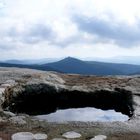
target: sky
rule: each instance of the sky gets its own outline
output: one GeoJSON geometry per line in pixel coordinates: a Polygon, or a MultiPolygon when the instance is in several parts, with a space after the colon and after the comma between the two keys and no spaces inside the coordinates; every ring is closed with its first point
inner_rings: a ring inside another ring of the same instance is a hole
{"type": "Polygon", "coordinates": [[[139,9],[140,1],[138,0],[0,0],[0,60],[11,59],[30,59],[53,58],[58,58],[70,56],[80,58],[99,58],[103,59],[125,57],[125,58],[132,57],[140,57],[140,7],[139,9]]]}

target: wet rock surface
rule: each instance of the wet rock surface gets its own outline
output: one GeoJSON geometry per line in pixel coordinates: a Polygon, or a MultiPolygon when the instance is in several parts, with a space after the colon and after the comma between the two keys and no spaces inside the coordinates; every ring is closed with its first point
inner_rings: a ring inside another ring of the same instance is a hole
{"type": "MultiPolygon", "coordinates": [[[[6,85],[3,98],[5,98],[2,105],[4,109],[9,110],[13,112],[24,113],[32,115],[39,114],[45,114],[53,112],[58,108],[68,108],[86,106],[99,108],[104,109],[114,109],[123,113],[130,117],[134,115],[134,114],[138,116],[139,112],[139,98],[137,94],[133,93],[133,90],[128,89],[128,84],[130,88],[130,83],[126,83],[129,82],[130,77],[102,77],[90,76],[70,75],[66,75],[57,73],[49,72],[32,71],[32,74],[26,74],[21,72],[22,75],[14,77],[19,80],[14,79],[10,87],[6,85]],[[75,77],[75,81],[73,81],[74,79],[75,77]]],[[[133,81],[136,78],[134,77],[133,81]]]]}
{"type": "Polygon", "coordinates": [[[45,72],[33,70],[13,68],[0,68],[0,137],[5,140],[10,140],[11,136],[18,132],[28,132],[34,134],[40,133],[44,133],[48,135],[48,140],[56,138],[63,138],[63,134],[69,132],[73,131],[78,133],[82,136],[78,140],[82,140],[96,138],[97,135],[103,135],[107,136],[107,139],[125,139],[129,140],[132,139],[139,140],[140,134],[140,76],[113,76],[103,77],[93,76],[69,75],[52,72],[45,72]],[[94,107],[106,109],[114,109],[130,116],[130,120],[125,122],[89,122],[85,123],[79,122],[71,122],[62,124],[56,123],[50,123],[42,121],[32,119],[32,116],[18,114],[21,113],[27,113],[33,110],[33,114],[41,110],[34,104],[39,104],[42,109],[40,115],[43,111],[47,112],[42,107],[45,105],[46,97],[49,97],[50,103],[55,102],[58,98],[60,103],[55,105],[50,111],[55,111],[57,106],[62,107],[66,105],[70,106],[72,101],[76,105],[81,106],[81,103],[76,101],[80,98],[82,102],[82,104],[91,105],[90,101],[91,102],[95,101],[94,107]],[[69,104],[66,104],[68,98],[70,100],[69,104]],[[89,100],[86,103],[85,100],[89,100]],[[32,102],[33,105],[29,104],[32,102]],[[6,111],[11,111],[11,113],[6,111]],[[57,95],[59,95],[59,99],[57,95]]]}

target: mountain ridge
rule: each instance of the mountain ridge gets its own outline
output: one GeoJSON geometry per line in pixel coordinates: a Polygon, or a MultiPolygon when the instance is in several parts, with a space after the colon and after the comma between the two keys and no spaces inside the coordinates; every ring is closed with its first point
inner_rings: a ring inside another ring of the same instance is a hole
{"type": "MultiPolygon", "coordinates": [[[[71,57],[67,57],[58,61],[49,63],[41,64],[17,64],[5,63],[1,62],[0,65],[2,67],[16,67],[25,68],[41,70],[48,71],[53,71],[65,73],[77,74],[90,75],[132,75],[136,74],[140,72],[140,65],[129,64],[115,63],[102,62],[94,61],[85,61],[75,58],[71,57]]],[[[15,62],[21,62],[16,60],[15,62]]],[[[11,62],[10,60],[9,62],[11,62]]]]}
{"type": "Polygon", "coordinates": [[[86,61],[80,60],[76,58],[70,57],[68,57],[64,59],[59,61],[47,64],[45,65],[51,67],[55,69],[59,69],[61,71],[68,73],[84,74],[88,74],[103,75],[125,75],[134,74],[140,71],[140,65],[129,64],[117,63],[100,62],[94,61],[86,61]],[[83,71],[86,69],[83,67],[87,67],[90,70],[83,71]],[[82,64],[80,66],[78,66],[78,64],[82,64]],[[77,64],[72,64],[73,62],[77,64]],[[84,66],[82,67],[80,67],[82,65],[84,66]],[[81,69],[83,70],[81,73],[81,69]],[[78,71],[75,70],[78,69],[78,71]],[[67,68],[69,69],[64,69],[67,68]],[[74,70],[76,71],[73,71],[74,70]]]}

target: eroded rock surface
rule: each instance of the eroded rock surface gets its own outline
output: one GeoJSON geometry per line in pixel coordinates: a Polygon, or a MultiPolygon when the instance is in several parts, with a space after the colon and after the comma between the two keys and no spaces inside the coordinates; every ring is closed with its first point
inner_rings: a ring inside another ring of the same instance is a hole
{"type": "Polygon", "coordinates": [[[103,109],[114,109],[123,113],[131,117],[140,115],[140,85],[139,87],[140,80],[140,76],[111,76],[105,77],[91,76],[87,76],[67,74],[62,74],[54,72],[44,72],[40,71],[23,69],[11,68],[12,69],[5,68],[1,68],[0,73],[0,78],[1,86],[0,84],[1,92],[1,96],[3,108],[9,110],[13,112],[18,112],[30,114],[40,114],[45,113],[52,112],[56,110],[56,108],[69,107],[75,107],[81,106],[85,103],[85,106],[91,106],[103,109]],[[43,108],[49,105],[49,108],[43,108]],[[53,105],[51,104],[53,101],[53,105]]]}
{"type": "MultiPolygon", "coordinates": [[[[136,75],[137,76],[108,76],[104,77],[92,76],[87,76],[67,74],[62,74],[54,72],[45,72],[34,70],[23,69],[13,68],[0,68],[0,106],[2,105],[2,108],[0,107],[0,111],[2,115],[0,119],[5,120],[7,116],[9,120],[11,117],[18,117],[16,116],[10,116],[3,112],[3,110],[10,111],[14,113],[26,113],[31,115],[34,114],[40,114],[44,113],[48,111],[51,112],[55,111],[58,106],[60,108],[66,106],[67,107],[81,106],[83,103],[86,106],[91,106],[103,109],[114,109],[118,111],[128,115],[130,118],[130,120],[126,122],[100,123],[94,123],[87,126],[79,123],[75,125],[80,129],[84,126],[90,130],[88,126],[97,126],[105,133],[112,133],[112,131],[119,132],[133,132],[140,133],[140,76],[136,75]],[[50,103],[52,107],[50,110],[50,103]],[[49,105],[49,108],[45,107],[49,105]]],[[[45,127],[42,122],[41,127],[45,127]]]]}
{"type": "Polygon", "coordinates": [[[14,124],[23,125],[27,124],[27,122],[25,120],[26,117],[24,116],[12,116],[14,117],[10,117],[9,120],[10,122],[14,124]]]}
{"type": "MultiPolygon", "coordinates": [[[[98,102],[104,102],[101,104],[105,104],[105,100],[109,99],[109,98],[113,99],[114,97],[114,101],[122,99],[121,104],[122,102],[122,106],[125,106],[125,109],[121,107],[119,108],[116,107],[115,104],[120,104],[114,102],[114,105],[111,106],[117,110],[121,109],[120,110],[126,114],[130,115],[131,116],[133,112],[133,115],[139,116],[140,110],[139,112],[140,101],[139,97],[140,89],[139,82],[140,84],[140,77],[138,76],[122,76],[110,77],[112,76],[104,77],[93,76],[69,75],[52,72],[44,72],[40,71],[23,69],[11,68],[1,68],[0,73],[0,92],[1,102],[4,102],[3,107],[9,109],[13,110],[11,111],[19,111],[20,109],[18,110],[18,105],[22,106],[24,109],[24,105],[23,104],[25,100],[27,104],[31,99],[32,98],[36,99],[32,101],[38,102],[36,101],[40,102],[38,98],[39,96],[41,100],[46,96],[48,95],[55,100],[55,96],[67,96],[67,93],[75,94],[81,96],[80,93],[84,94],[85,95],[89,94],[89,96],[99,96],[98,98],[98,102]],[[102,98],[100,97],[104,97],[104,101],[102,98]]],[[[22,110],[22,108],[21,107],[21,111],[25,111],[27,114],[26,110],[22,110]]],[[[74,98],[75,97],[70,97],[70,98],[74,98]]]]}

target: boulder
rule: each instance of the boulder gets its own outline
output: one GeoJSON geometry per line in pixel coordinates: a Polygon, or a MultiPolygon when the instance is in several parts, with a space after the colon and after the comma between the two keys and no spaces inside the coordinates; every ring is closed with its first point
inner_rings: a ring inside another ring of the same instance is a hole
{"type": "Polygon", "coordinates": [[[47,134],[39,133],[35,134],[34,135],[34,139],[37,140],[47,140],[48,137],[47,134]]]}
{"type": "Polygon", "coordinates": [[[11,140],[34,140],[34,135],[32,133],[28,132],[21,132],[13,134],[11,138],[13,139],[11,140]]]}
{"type": "Polygon", "coordinates": [[[80,138],[81,136],[82,135],[78,133],[73,131],[69,131],[71,132],[67,132],[62,135],[64,137],[68,139],[80,138]]]}
{"type": "Polygon", "coordinates": [[[89,140],[106,140],[107,138],[107,136],[103,135],[98,135],[93,138],[89,140]]]}

